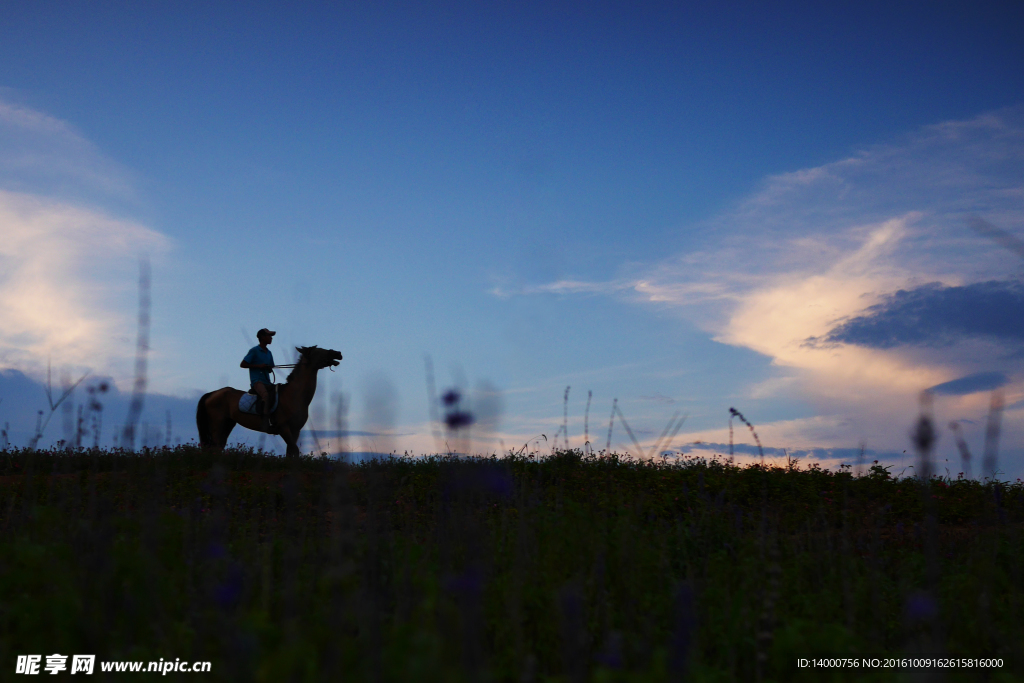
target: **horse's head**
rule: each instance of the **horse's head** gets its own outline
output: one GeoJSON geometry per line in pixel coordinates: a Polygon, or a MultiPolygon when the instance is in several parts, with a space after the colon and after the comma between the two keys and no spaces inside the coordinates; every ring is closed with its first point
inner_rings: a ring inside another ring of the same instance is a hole
{"type": "Polygon", "coordinates": [[[302,359],[309,363],[313,368],[317,370],[328,367],[338,366],[343,354],[334,350],[320,348],[314,345],[309,347],[295,347],[302,359]]]}

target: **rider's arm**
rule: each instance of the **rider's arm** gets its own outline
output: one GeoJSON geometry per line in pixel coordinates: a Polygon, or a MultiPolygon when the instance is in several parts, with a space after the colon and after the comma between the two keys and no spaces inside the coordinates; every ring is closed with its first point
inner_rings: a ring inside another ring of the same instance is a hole
{"type": "Polygon", "coordinates": [[[250,358],[255,360],[256,356],[254,354],[255,349],[251,349],[242,360],[240,364],[240,368],[247,369],[251,368],[261,370],[269,370],[273,369],[273,365],[270,365],[250,362],[250,358]]]}

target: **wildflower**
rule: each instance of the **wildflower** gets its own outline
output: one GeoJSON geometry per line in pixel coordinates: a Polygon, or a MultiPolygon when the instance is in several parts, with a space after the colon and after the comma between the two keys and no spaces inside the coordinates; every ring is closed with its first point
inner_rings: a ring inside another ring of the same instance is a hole
{"type": "Polygon", "coordinates": [[[442,402],[448,407],[444,419],[446,426],[451,430],[458,430],[462,428],[470,426],[474,421],[473,415],[468,411],[459,409],[459,404],[461,400],[461,396],[457,389],[453,388],[444,393],[442,397],[442,402]]]}
{"type": "Polygon", "coordinates": [[[473,423],[473,418],[472,414],[466,411],[461,411],[455,410],[448,412],[445,416],[445,423],[449,429],[457,430],[470,425],[473,423]]]}
{"type": "Polygon", "coordinates": [[[938,605],[926,592],[916,592],[910,596],[907,600],[905,608],[905,612],[908,619],[914,621],[928,619],[933,619],[938,613],[938,605]]]}
{"type": "Polygon", "coordinates": [[[224,581],[218,585],[214,591],[214,599],[221,607],[225,609],[233,607],[240,599],[242,592],[243,571],[240,565],[233,563],[228,571],[228,575],[224,581]]]}

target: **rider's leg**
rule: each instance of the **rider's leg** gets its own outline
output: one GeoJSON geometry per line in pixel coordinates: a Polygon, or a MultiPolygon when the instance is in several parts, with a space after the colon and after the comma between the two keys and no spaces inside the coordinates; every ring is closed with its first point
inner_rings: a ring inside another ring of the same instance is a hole
{"type": "Polygon", "coordinates": [[[269,415],[271,407],[269,393],[266,385],[262,382],[255,382],[253,385],[253,389],[263,402],[263,418],[265,429],[269,424],[269,415]]]}

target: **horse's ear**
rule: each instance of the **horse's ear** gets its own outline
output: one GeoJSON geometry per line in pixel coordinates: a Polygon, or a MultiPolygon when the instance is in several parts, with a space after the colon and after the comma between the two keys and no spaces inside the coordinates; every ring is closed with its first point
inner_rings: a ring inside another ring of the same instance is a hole
{"type": "Polygon", "coordinates": [[[305,355],[307,351],[307,347],[295,347],[296,351],[301,355],[305,355]]]}

